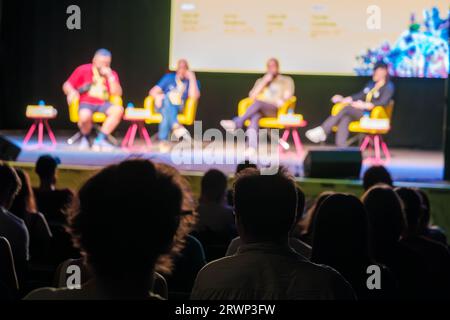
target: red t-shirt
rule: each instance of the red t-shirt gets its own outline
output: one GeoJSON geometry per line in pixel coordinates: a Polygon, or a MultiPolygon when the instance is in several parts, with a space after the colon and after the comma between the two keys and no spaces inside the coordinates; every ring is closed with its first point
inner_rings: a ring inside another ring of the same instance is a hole
{"type": "MultiPolygon", "coordinates": [[[[76,90],[80,91],[80,103],[87,103],[95,105],[101,105],[105,103],[109,99],[110,91],[109,83],[107,79],[97,74],[97,76],[94,76],[94,70],[92,64],[87,64],[77,67],[66,82],[70,83],[76,90]]],[[[114,71],[112,71],[113,76],[120,85],[118,74],[114,71]]]]}

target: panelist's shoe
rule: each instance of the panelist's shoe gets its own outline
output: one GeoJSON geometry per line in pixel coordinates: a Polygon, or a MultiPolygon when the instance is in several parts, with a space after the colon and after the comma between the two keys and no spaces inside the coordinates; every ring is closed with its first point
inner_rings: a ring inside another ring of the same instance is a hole
{"type": "Polygon", "coordinates": [[[221,126],[228,132],[234,133],[236,129],[236,123],[232,120],[221,120],[220,123],[221,126]]]}
{"type": "Polygon", "coordinates": [[[175,138],[179,140],[179,139],[183,138],[187,140],[191,140],[191,137],[189,132],[184,126],[180,125],[178,125],[178,126],[174,128],[172,133],[175,138]]]}
{"type": "Polygon", "coordinates": [[[89,138],[83,137],[82,137],[79,144],[78,145],[78,149],[81,151],[85,151],[90,149],[91,147],[90,143],[88,139],[89,138]]]}
{"type": "Polygon", "coordinates": [[[171,150],[171,146],[170,142],[166,141],[165,142],[164,140],[159,142],[159,152],[162,153],[167,153],[171,150]]]}
{"type": "Polygon", "coordinates": [[[92,147],[93,151],[99,151],[108,152],[113,151],[117,148],[115,146],[110,143],[105,139],[101,140],[95,140],[92,147]]]}
{"type": "Polygon", "coordinates": [[[320,126],[313,129],[306,131],[305,135],[311,142],[316,143],[324,142],[325,141],[327,137],[325,132],[322,127],[321,128],[320,126]]]}

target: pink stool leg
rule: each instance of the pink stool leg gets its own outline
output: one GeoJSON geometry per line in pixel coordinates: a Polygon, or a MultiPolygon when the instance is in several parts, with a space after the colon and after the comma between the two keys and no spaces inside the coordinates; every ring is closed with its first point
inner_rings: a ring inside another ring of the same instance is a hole
{"type": "Polygon", "coordinates": [[[291,129],[293,130],[292,133],[296,149],[298,157],[301,157],[303,153],[303,146],[299,135],[297,130],[295,129],[291,129]]]}
{"type": "Polygon", "coordinates": [[[130,134],[131,134],[132,126],[133,125],[130,125],[127,130],[125,137],[123,138],[122,145],[120,145],[124,148],[126,147],[129,140],[130,134]]]}
{"type": "Polygon", "coordinates": [[[44,120],[44,123],[46,128],[51,141],[53,146],[57,146],[55,145],[57,144],[55,136],[48,122],[48,120],[44,120]]]}
{"type": "Polygon", "coordinates": [[[147,147],[151,148],[152,146],[152,144],[150,136],[144,124],[142,122],[141,124],[141,132],[142,136],[144,139],[147,146],[147,147]]]}
{"type": "Polygon", "coordinates": [[[362,152],[364,152],[367,148],[369,146],[370,140],[370,136],[368,135],[366,135],[361,145],[360,150],[362,152]]]}
{"type": "Polygon", "coordinates": [[[386,161],[390,161],[391,157],[390,152],[387,145],[380,136],[381,142],[381,146],[386,159],[386,161]]]}
{"type": "Polygon", "coordinates": [[[38,147],[39,147],[43,146],[44,134],[44,127],[43,120],[41,119],[39,119],[38,128],[38,147]]]}
{"type": "MultiPolygon", "coordinates": [[[[288,137],[289,139],[290,132],[290,128],[287,128],[283,133],[281,140],[282,140],[287,143],[288,137]]],[[[278,149],[280,154],[282,152],[284,151],[284,150],[280,145],[278,149]]]]}
{"type": "Polygon", "coordinates": [[[374,141],[375,157],[375,161],[377,162],[381,162],[380,142],[380,137],[377,135],[374,136],[374,141]]]}
{"type": "Polygon", "coordinates": [[[33,134],[35,130],[37,125],[35,120],[35,122],[31,125],[31,126],[24,139],[23,142],[24,145],[27,145],[33,134]]]}
{"type": "Polygon", "coordinates": [[[128,147],[131,148],[134,144],[134,142],[136,135],[138,127],[139,126],[135,123],[133,123],[132,128],[131,135],[130,133],[130,138],[128,143],[128,147]]]}

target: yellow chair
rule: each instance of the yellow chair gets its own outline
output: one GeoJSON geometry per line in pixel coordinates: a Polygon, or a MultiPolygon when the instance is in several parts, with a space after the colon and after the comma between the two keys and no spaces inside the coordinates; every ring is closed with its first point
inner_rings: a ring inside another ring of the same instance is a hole
{"type": "MultiPolygon", "coordinates": [[[[193,125],[195,121],[198,103],[198,99],[188,98],[186,101],[182,111],[177,117],[179,123],[183,125],[188,126],[193,125]]],[[[146,121],[147,124],[157,124],[161,123],[162,119],[162,115],[156,111],[154,98],[148,95],[144,101],[144,108],[150,110],[150,114],[146,121]]]]}
{"type": "MultiPolygon", "coordinates": [[[[384,142],[382,136],[386,134],[390,131],[390,125],[392,117],[394,105],[394,101],[392,99],[386,107],[380,106],[375,106],[370,113],[370,120],[388,120],[389,126],[381,128],[372,128],[369,126],[364,126],[362,122],[364,120],[354,121],[349,124],[349,132],[366,135],[365,136],[360,147],[360,151],[364,151],[371,145],[373,145],[375,153],[375,158],[373,159],[377,162],[382,162],[381,150],[383,152],[387,161],[389,161],[391,157],[387,144],[384,142]]],[[[345,106],[345,104],[339,103],[333,106],[331,114],[336,116],[345,106]]],[[[337,126],[332,129],[335,133],[337,130],[337,126]]]]}
{"type": "MultiPolygon", "coordinates": [[[[73,99],[69,105],[69,118],[72,123],[78,123],[79,119],[79,99],[73,99]]],[[[103,123],[106,119],[105,113],[95,112],[92,118],[95,124],[103,123]]],[[[122,97],[112,95],[109,100],[112,105],[117,105],[123,107],[123,102],[122,97]]],[[[74,143],[82,137],[79,131],[75,135],[68,139],[68,144],[70,145],[74,143]]]]}
{"type": "MultiPolygon", "coordinates": [[[[301,157],[303,153],[303,145],[297,130],[299,128],[304,127],[308,124],[304,119],[302,114],[294,114],[297,100],[297,99],[294,95],[284,103],[279,109],[276,117],[264,117],[259,120],[259,127],[273,129],[285,129],[279,142],[281,146],[280,152],[290,147],[287,141],[291,133],[292,134],[298,157],[301,157]],[[291,113],[292,117],[288,116],[291,113]]],[[[254,102],[254,100],[250,98],[245,98],[238,103],[238,116],[243,116],[247,110],[254,102]]],[[[250,126],[250,120],[245,121],[245,126],[250,126]]]]}
{"type": "MultiPolygon", "coordinates": [[[[285,102],[285,104],[278,109],[277,117],[267,117],[261,118],[259,122],[259,126],[265,128],[280,129],[284,129],[285,125],[280,122],[280,116],[288,114],[290,112],[294,112],[297,100],[298,99],[294,96],[285,102]]],[[[239,102],[238,109],[238,116],[243,116],[249,107],[253,104],[254,100],[250,98],[245,98],[239,102]]],[[[250,125],[250,121],[248,119],[245,123],[246,126],[250,125]]]]}

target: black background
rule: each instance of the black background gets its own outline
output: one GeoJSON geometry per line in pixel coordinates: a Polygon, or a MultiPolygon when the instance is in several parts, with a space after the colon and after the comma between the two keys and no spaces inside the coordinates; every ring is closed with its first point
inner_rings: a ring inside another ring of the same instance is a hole
{"type": "MultiPolygon", "coordinates": [[[[170,26],[170,0],[90,0],[3,0],[3,6],[1,10],[0,49],[1,72],[0,85],[0,129],[24,129],[30,124],[23,114],[27,104],[36,103],[42,99],[58,108],[60,117],[52,123],[55,128],[74,130],[75,126],[69,122],[67,108],[61,86],[76,66],[89,62],[97,48],[105,47],[113,51],[113,67],[119,74],[124,91],[124,101],[141,105],[149,89],[167,70],[168,62],[170,26]],[[82,17],[82,29],[73,31],[66,29],[67,7],[73,4],[80,6],[82,17]]],[[[388,137],[389,146],[431,149],[440,149],[442,145],[445,99],[445,81],[440,79],[394,79],[396,90],[393,128],[388,137]]],[[[198,73],[202,86],[202,95],[196,119],[203,120],[203,128],[218,127],[221,119],[235,116],[238,101],[247,94],[258,75],[242,74],[198,73]]],[[[357,77],[310,76],[294,76],[298,98],[297,112],[303,113],[311,126],[317,125],[329,114],[331,106],[329,99],[335,93],[349,94],[361,89],[368,78],[357,77]]],[[[334,52],[326,53],[320,59],[326,58],[326,54],[339,54],[339,47],[334,52]]]]}

